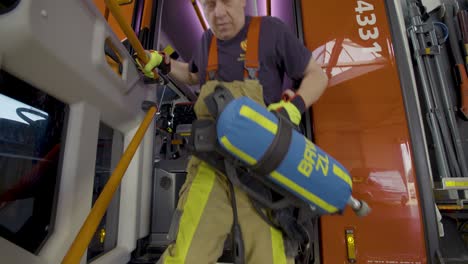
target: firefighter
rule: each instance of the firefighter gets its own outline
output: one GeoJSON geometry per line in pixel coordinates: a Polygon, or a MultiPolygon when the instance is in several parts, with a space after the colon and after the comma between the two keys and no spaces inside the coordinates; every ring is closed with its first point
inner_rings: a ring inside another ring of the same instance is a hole
{"type": "MultiPolygon", "coordinates": [[[[286,111],[290,120],[296,125],[300,124],[302,114],[322,95],[327,85],[327,77],[313,59],[311,53],[279,19],[272,17],[252,17],[245,14],[246,0],[201,0],[202,8],[210,27],[203,35],[200,42],[194,50],[191,60],[187,63],[170,59],[164,52],[150,51],[150,61],[140,69],[148,77],[154,77],[152,71],[156,67],[163,74],[168,74],[178,81],[191,85],[199,84],[201,88],[199,97],[194,107],[198,119],[210,116],[203,99],[214,90],[215,86],[220,82],[235,94],[245,95],[272,111],[286,111]],[[293,80],[301,82],[296,92],[290,89],[283,91],[283,79],[285,73],[293,80]]],[[[204,162],[192,156],[187,168],[187,179],[180,191],[180,197],[169,235],[171,242],[158,263],[216,263],[223,252],[224,242],[230,233],[233,222],[233,210],[231,205],[228,182],[225,176],[217,172],[204,162]]],[[[287,254],[282,232],[266,223],[256,212],[246,194],[236,187],[235,193],[238,216],[244,242],[246,263],[294,263],[294,254],[287,254]]]]}

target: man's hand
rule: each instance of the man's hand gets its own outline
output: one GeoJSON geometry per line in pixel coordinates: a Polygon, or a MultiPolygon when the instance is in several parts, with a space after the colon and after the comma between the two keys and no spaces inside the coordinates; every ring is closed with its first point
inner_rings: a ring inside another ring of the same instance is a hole
{"type": "Polygon", "coordinates": [[[165,52],[150,50],[147,51],[149,57],[149,61],[146,65],[142,66],[142,62],[135,56],[135,60],[138,67],[140,71],[144,73],[145,76],[149,78],[154,79],[154,75],[153,71],[155,68],[159,69],[160,73],[164,75],[168,75],[172,78],[179,82],[189,85],[195,85],[199,83],[199,79],[198,74],[192,73],[189,69],[189,64],[175,59],[171,59],[165,52]]]}
{"type": "Polygon", "coordinates": [[[147,51],[148,54],[150,58],[149,59],[147,64],[143,67],[142,66],[140,61],[135,55],[135,60],[137,64],[139,69],[143,72],[146,77],[150,78],[154,78],[154,74],[153,72],[154,68],[158,68],[161,72],[161,73],[165,75],[169,73],[171,69],[171,59],[163,52],[151,50],[152,51],[147,51]]]}
{"type": "Polygon", "coordinates": [[[286,112],[290,121],[297,126],[298,126],[301,120],[302,114],[305,110],[305,104],[301,96],[297,94],[290,90],[288,90],[283,93],[283,99],[276,103],[270,104],[267,109],[270,111],[275,111],[279,112],[284,111],[286,112]]]}

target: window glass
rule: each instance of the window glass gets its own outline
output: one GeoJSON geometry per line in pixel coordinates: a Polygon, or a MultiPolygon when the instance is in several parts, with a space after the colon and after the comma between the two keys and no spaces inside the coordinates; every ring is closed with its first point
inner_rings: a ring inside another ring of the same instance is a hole
{"type": "MultiPolygon", "coordinates": [[[[100,124],[97,151],[93,192],[92,204],[94,204],[101,193],[121,157],[123,149],[123,134],[115,130],[101,122],[100,124]]],[[[87,258],[88,262],[93,260],[114,248],[117,243],[119,204],[120,196],[120,186],[114,195],[112,200],[92,239],[91,243],[89,244],[87,258]]]]}
{"type": "Polygon", "coordinates": [[[41,246],[52,231],[55,212],[59,175],[60,153],[64,143],[64,128],[67,109],[65,104],[6,72],[0,70],[0,236],[33,253],[37,253],[41,246]]]}

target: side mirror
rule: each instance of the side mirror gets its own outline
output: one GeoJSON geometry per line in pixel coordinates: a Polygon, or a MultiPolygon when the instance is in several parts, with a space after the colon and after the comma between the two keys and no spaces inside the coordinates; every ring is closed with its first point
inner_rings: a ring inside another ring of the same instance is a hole
{"type": "Polygon", "coordinates": [[[127,5],[132,3],[134,1],[132,0],[117,0],[118,5],[122,6],[123,5],[127,5]]]}

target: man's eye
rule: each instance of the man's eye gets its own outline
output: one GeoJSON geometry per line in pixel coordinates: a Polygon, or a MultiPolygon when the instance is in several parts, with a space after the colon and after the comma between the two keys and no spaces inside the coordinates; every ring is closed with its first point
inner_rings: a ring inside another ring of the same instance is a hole
{"type": "Polygon", "coordinates": [[[215,5],[216,4],[212,1],[209,1],[205,2],[204,6],[207,8],[213,8],[215,5]]]}

